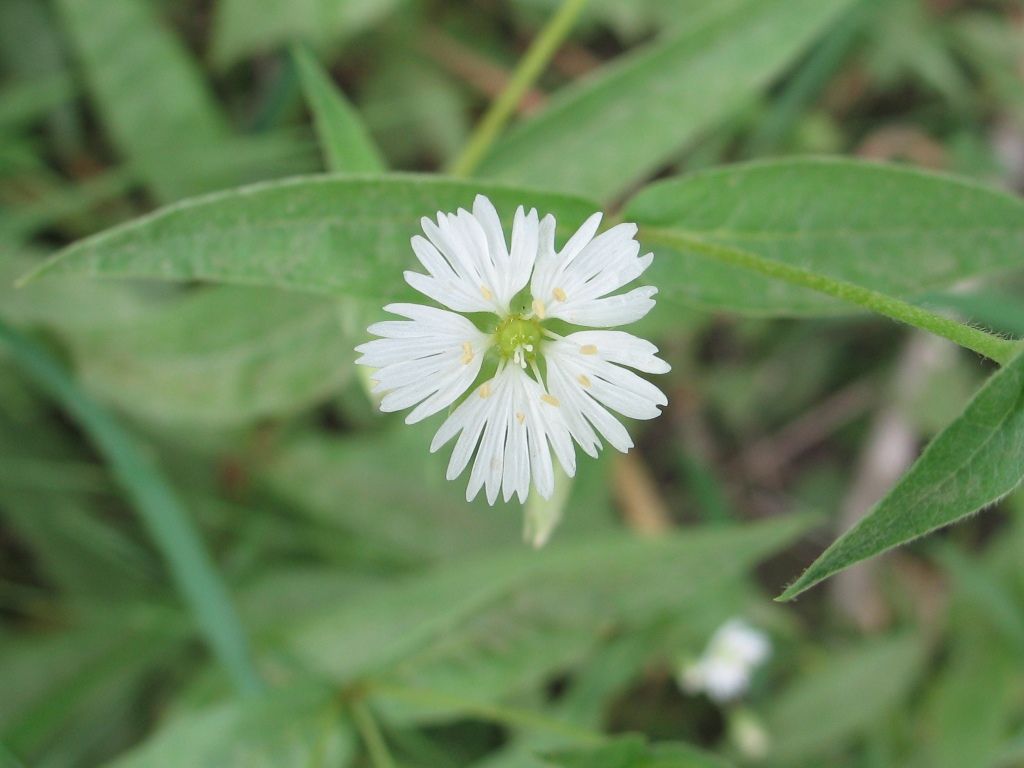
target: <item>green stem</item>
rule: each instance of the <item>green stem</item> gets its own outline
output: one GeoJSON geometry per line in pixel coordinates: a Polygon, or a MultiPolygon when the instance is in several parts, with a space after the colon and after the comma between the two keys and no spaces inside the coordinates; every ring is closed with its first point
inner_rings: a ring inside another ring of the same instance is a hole
{"type": "Polygon", "coordinates": [[[355,698],[350,704],[352,715],[373,765],[377,768],[398,768],[375,719],[362,698],[355,698]]]}
{"type": "Polygon", "coordinates": [[[171,486],[148,457],[144,448],[111,416],[88,397],[53,358],[14,328],[0,320],[0,343],[5,344],[17,364],[77,422],[104,458],[114,478],[131,500],[166,561],[177,588],[191,607],[201,632],[241,694],[261,690],[263,683],[252,661],[244,629],[231,601],[226,587],[218,574],[199,534],[171,486]]]}
{"type": "Polygon", "coordinates": [[[895,320],[940,336],[987,357],[1004,366],[1020,348],[1019,342],[1002,338],[933,313],[914,305],[859,286],[758,256],[752,253],[709,242],[682,232],[652,228],[642,228],[640,235],[643,240],[685,250],[728,264],[819,292],[873,311],[895,320]]]}
{"type": "Polygon", "coordinates": [[[565,0],[541,31],[517,66],[505,88],[493,103],[479,123],[462,153],[450,166],[450,174],[458,176],[467,176],[471,174],[493,144],[525,94],[536,81],[572,28],[580,14],[591,0],[565,0]]]}

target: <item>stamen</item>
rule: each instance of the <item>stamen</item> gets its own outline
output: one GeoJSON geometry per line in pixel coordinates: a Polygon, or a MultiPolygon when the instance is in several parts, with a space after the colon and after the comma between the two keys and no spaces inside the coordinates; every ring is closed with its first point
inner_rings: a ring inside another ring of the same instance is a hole
{"type": "Polygon", "coordinates": [[[589,378],[584,374],[580,374],[578,378],[579,383],[586,388],[591,388],[591,382],[589,378]]]}
{"type": "Polygon", "coordinates": [[[491,388],[489,383],[484,383],[479,390],[479,395],[482,399],[486,399],[491,396],[492,392],[491,388]]]}
{"type": "Polygon", "coordinates": [[[532,303],[532,307],[535,314],[539,319],[544,319],[546,315],[546,310],[545,306],[541,300],[535,299],[532,303]]]}
{"type": "Polygon", "coordinates": [[[471,342],[467,341],[460,345],[464,353],[460,358],[460,362],[465,365],[467,365],[474,359],[474,355],[471,342]]]}
{"type": "Polygon", "coordinates": [[[567,297],[567,296],[563,289],[555,287],[552,292],[556,300],[560,302],[565,302],[567,297]]]}
{"type": "Polygon", "coordinates": [[[559,400],[555,397],[549,394],[543,394],[540,399],[544,402],[556,407],[558,407],[560,404],[559,400]]]}
{"type": "Polygon", "coordinates": [[[487,287],[481,284],[480,289],[484,299],[487,300],[492,300],[494,293],[493,295],[492,291],[487,287]]]}
{"type": "Polygon", "coordinates": [[[586,355],[592,355],[597,353],[598,349],[595,345],[591,344],[587,344],[580,347],[580,353],[586,355]]]}
{"type": "Polygon", "coordinates": [[[516,418],[519,423],[519,424],[523,424],[525,420],[525,414],[521,412],[517,412],[519,413],[516,413],[516,418]]]}

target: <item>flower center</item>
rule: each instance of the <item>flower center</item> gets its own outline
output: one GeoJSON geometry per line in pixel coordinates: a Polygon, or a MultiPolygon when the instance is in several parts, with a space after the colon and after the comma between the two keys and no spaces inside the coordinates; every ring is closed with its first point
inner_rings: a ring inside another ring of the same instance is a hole
{"type": "Polygon", "coordinates": [[[542,336],[541,325],[535,320],[528,320],[517,317],[512,317],[501,324],[495,332],[495,337],[502,357],[506,359],[511,358],[513,362],[521,367],[526,368],[528,362],[534,361],[542,336]]]}

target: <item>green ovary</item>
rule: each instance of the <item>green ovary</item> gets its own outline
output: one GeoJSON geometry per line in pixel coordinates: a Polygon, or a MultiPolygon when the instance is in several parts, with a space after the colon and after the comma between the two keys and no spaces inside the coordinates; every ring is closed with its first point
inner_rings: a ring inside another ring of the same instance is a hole
{"type": "Polygon", "coordinates": [[[540,324],[534,320],[528,320],[517,317],[512,317],[501,324],[495,332],[495,338],[502,357],[507,359],[511,358],[518,364],[523,365],[534,360],[542,337],[542,330],[540,324]]]}

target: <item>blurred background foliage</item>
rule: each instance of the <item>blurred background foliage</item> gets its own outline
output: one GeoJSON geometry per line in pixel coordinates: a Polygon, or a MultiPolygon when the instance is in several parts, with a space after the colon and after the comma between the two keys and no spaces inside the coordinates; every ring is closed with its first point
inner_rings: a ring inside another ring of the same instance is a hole
{"type": "MultiPolygon", "coordinates": [[[[558,8],[554,0],[0,0],[0,318],[70,371],[88,406],[113,415],[159,472],[198,529],[236,608],[267,692],[240,698],[203,641],[205,631],[230,631],[230,617],[197,617],[178,589],[163,546],[87,430],[0,345],[0,766],[427,766],[446,767],[818,765],[858,768],[1024,766],[1024,496],[1012,495],[989,513],[834,579],[790,605],[770,601],[837,533],[859,518],[908,466],[924,442],[959,412],[989,371],[974,355],[885,321],[857,315],[813,320],[746,318],[665,303],[641,324],[672,364],[665,417],[636,429],[638,451],[582,464],[553,543],[537,554],[522,545],[517,505],[465,504],[462,485],[443,480],[446,458],[427,453],[431,428],[377,415],[351,361],[379,307],[273,289],[54,279],[13,288],[13,281],[63,245],[188,196],[296,174],[330,171],[437,171],[450,165],[540,26],[558,8]],[[723,705],[681,691],[675,677],[721,623],[738,614],[770,634],[775,651],[742,704],[723,705]],[[321,154],[309,107],[318,85],[352,115],[361,152],[321,154]]],[[[847,155],[946,170],[1019,192],[1024,188],[1024,7],[1012,0],[771,0],[595,0],[518,109],[518,123],[481,165],[480,176],[593,194],[611,208],[642,181],[736,161],[795,154],[847,155]],[[627,115],[631,143],[609,157],[587,154],[587,135],[566,138],[581,93],[597,93],[616,77],[685,96],[683,112],[627,115]],[[550,157],[579,140],[579,156],[552,167],[550,157]]],[[[1022,285],[1012,278],[928,297],[933,304],[1010,335],[1024,335],[1022,285]]]]}

